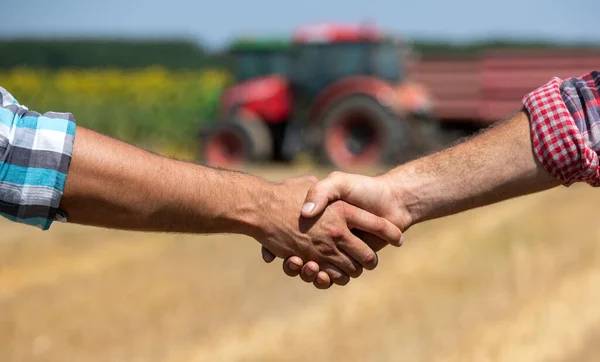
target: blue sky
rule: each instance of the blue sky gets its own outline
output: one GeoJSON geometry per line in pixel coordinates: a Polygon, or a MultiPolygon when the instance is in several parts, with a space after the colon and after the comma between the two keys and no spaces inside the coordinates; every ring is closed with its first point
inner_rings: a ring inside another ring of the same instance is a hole
{"type": "Polygon", "coordinates": [[[222,45],[234,36],[247,33],[285,35],[298,25],[308,22],[320,22],[332,20],[344,22],[357,22],[368,17],[384,28],[409,38],[443,38],[458,41],[466,41],[488,37],[503,37],[571,41],[600,42],[600,27],[596,0],[446,0],[414,1],[382,0],[201,0],[0,0],[0,37],[61,36],[103,35],[116,36],[185,36],[200,40],[213,47],[222,45]]]}

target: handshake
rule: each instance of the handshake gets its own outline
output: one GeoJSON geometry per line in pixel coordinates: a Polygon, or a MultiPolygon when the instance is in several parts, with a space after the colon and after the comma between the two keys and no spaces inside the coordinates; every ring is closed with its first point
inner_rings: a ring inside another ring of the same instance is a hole
{"type": "Polygon", "coordinates": [[[562,181],[545,170],[533,153],[528,117],[523,111],[456,146],[399,166],[380,176],[372,177],[335,172],[322,180],[307,176],[275,183],[235,171],[211,168],[162,157],[83,128],[79,128],[60,208],[70,223],[140,231],[198,233],[233,233],[251,236],[262,244],[264,261],[271,262],[277,257],[284,259],[283,269],[289,276],[297,276],[321,289],[327,289],[333,284],[344,285],[367,269],[372,270],[378,265],[377,252],[387,245],[401,246],[403,232],[417,223],[561,185],[562,181]]]}
{"type": "Polygon", "coordinates": [[[265,262],[272,262],[277,256],[286,259],[283,264],[284,272],[290,276],[300,276],[305,282],[312,283],[319,289],[328,289],[332,284],[345,285],[352,278],[360,276],[364,269],[371,270],[377,266],[378,260],[376,252],[389,244],[398,247],[403,243],[402,234],[411,224],[413,220],[406,198],[401,194],[401,188],[393,188],[393,179],[388,175],[372,177],[334,172],[320,182],[314,177],[310,176],[291,179],[275,185],[267,210],[260,219],[260,233],[253,235],[263,246],[262,253],[265,262]]]}

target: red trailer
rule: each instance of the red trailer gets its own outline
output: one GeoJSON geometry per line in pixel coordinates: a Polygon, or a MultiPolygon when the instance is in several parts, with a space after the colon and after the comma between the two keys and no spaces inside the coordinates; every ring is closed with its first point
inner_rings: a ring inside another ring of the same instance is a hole
{"type": "Polygon", "coordinates": [[[546,83],[554,76],[564,78],[578,76],[600,68],[600,49],[575,49],[549,50],[494,50],[471,56],[426,55],[414,64],[414,74],[416,81],[424,85],[430,92],[433,99],[436,118],[443,124],[470,124],[480,127],[488,125],[502,118],[520,108],[522,98],[529,92],[546,83]]]}

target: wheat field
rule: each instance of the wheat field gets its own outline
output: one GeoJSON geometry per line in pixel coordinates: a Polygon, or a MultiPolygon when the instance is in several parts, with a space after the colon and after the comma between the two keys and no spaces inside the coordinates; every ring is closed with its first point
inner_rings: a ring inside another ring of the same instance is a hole
{"type": "MultiPolygon", "coordinates": [[[[46,233],[0,220],[0,362],[41,361],[139,362],[252,361],[542,361],[594,361],[600,349],[600,228],[595,214],[600,194],[588,186],[578,185],[516,199],[415,226],[407,232],[405,246],[381,250],[379,267],[344,286],[321,291],[284,275],[279,262],[267,266],[260,258],[260,247],[253,239],[232,235],[201,236],[133,233],[59,224],[46,233]]],[[[323,177],[325,171],[299,167],[294,169],[277,167],[251,170],[273,180],[311,172],[323,177]]]]}

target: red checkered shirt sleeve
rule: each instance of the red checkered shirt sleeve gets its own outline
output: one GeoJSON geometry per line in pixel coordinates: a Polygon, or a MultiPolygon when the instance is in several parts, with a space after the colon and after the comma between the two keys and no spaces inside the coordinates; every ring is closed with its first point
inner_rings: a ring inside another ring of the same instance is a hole
{"type": "Polygon", "coordinates": [[[523,99],[523,103],[530,116],[532,141],[535,155],[545,170],[558,179],[567,187],[576,182],[585,182],[595,187],[600,185],[600,168],[599,164],[600,140],[600,74],[597,70],[582,76],[565,79],[554,77],[545,85],[526,95],[523,99]]]}

